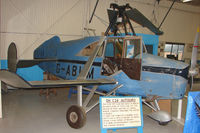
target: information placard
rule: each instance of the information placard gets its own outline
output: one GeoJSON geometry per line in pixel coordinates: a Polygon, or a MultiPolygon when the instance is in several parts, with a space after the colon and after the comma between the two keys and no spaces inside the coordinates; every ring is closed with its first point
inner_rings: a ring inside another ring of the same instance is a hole
{"type": "Polygon", "coordinates": [[[143,127],[143,123],[141,99],[140,97],[120,96],[122,97],[101,97],[100,100],[100,110],[101,128],[104,129],[111,129],[128,128],[132,128],[143,127]]]}

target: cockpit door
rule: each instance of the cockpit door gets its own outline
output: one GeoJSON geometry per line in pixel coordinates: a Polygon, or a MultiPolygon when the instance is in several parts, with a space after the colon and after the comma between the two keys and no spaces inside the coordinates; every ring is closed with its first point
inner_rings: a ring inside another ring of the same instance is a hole
{"type": "Polygon", "coordinates": [[[127,37],[124,39],[123,46],[122,58],[121,65],[122,69],[131,79],[140,80],[141,74],[141,67],[142,51],[142,46],[141,37],[130,36],[132,37],[127,37]]]}
{"type": "Polygon", "coordinates": [[[105,75],[111,75],[120,70],[124,71],[129,78],[137,80],[140,80],[141,74],[141,66],[142,52],[142,48],[141,37],[131,36],[127,36],[125,37],[113,37],[109,39],[108,40],[106,45],[105,56],[102,67],[102,74],[105,75]]]}

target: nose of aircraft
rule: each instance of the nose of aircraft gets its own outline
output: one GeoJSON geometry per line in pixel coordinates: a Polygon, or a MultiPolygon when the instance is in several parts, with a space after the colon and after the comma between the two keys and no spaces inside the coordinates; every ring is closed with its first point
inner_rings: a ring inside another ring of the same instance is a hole
{"type": "Polygon", "coordinates": [[[187,64],[183,62],[174,60],[161,57],[152,55],[150,54],[143,54],[143,58],[142,67],[143,71],[157,72],[160,73],[171,74],[183,77],[183,78],[188,79],[189,68],[189,64],[187,64]]]}
{"type": "Polygon", "coordinates": [[[161,57],[150,54],[143,54],[143,60],[142,65],[145,66],[161,67],[166,68],[182,69],[184,69],[190,65],[183,62],[174,60],[161,57]]]}

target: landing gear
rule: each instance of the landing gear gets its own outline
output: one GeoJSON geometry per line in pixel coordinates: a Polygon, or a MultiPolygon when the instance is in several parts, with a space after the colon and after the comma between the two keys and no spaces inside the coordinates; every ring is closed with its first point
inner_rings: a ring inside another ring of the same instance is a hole
{"type": "Polygon", "coordinates": [[[149,114],[148,115],[148,116],[159,123],[159,125],[165,126],[166,125],[171,121],[172,121],[171,115],[167,112],[165,111],[160,110],[160,108],[156,99],[153,100],[154,104],[150,104],[145,101],[142,102],[147,105],[149,107],[155,111],[149,114]]]}
{"type": "Polygon", "coordinates": [[[165,126],[171,121],[167,122],[159,122],[161,121],[157,122],[160,124],[158,125],[165,126]]]}
{"type": "Polygon", "coordinates": [[[86,122],[86,114],[85,110],[81,107],[77,105],[73,105],[67,110],[66,119],[69,125],[73,128],[78,129],[84,126],[86,122]]]}
{"type": "Polygon", "coordinates": [[[87,113],[97,105],[99,104],[99,100],[98,100],[89,106],[88,105],[92,98],[95,92],[96,93],[100,95],[107,96],[113,95],[112,94],[117,91],[116,90],[123,86],[124,85],[118,85],[109,92],[105,94],[100,92],[98,92],[95,90],[99,87],[97,86],[92,87],[94,88],[87,90],[91,92],[89,94],[86,98],[83,104],[82,103],[82,96],[79,98],[78,96],[78,100],[81,100],[78,103],[78,105],[72,105],[67,111],[66,115],[66,119],[68,123],[70,126],[71,127],[77,129],[81,128],[85,125],[86,121],[86,113],[87,113]],[[80,103],[82,104],[79,104],[80,103]]]}

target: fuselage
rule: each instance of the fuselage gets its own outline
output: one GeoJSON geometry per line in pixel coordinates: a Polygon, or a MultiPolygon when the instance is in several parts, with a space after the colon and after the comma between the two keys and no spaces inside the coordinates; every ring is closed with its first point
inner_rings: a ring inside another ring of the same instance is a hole
{"type": "MultiPolygon", "coordinates": [[[[143,97],[148,97],[157,96],[164,99],[178,99],[183,97],[186,89],[187,83],[188,68],[189,68],[188,64],[181,62],[169,59],[164,58],[149,54],[144,53],[140,53],[134,58],[141,57],[141,61],[139,60],[141,67],[135,71],[139,71],[139,79],[135,79],[130,76],[129,70],[125,73],[125,69],[118,69],[113,73],[108,75],[103,73],[103,63],[107,55],[111,56],[112,48],[105,43],[101,55],[97,56],[88,74],[87,78],[93,79],[102,78],[113,78],[117,80],[118,84],[123,84],[123,86],[117,90],[118,93],[130,95],[139,95],[143,97]]],[[[88,37],[77,40],[62,42],[61,43],[59,37],[53,37],[45,42],[37,48],[34,52],[34,59],[41,59],[45,58],[52,59],[57,59],[57,61],[51,62],[43,62],[39,64],[39,67],[61,78],[71,80],[76,79],[79,74],[83,68],[89,57],[91,51],[86,51],[94,45],[90,45],[99,41],[100,37],[88,37]]],[[[99,90],[104,91],[109,91],[114,88],[115,85],[103,85],[99,87],[99,90]]],[[[128,68],[126,69],[133,69],[134,72],[134,66],[130,67],[125,66],[128,68]]],[[[131,61],[129,58],[126,62],[131,61]]]]}

